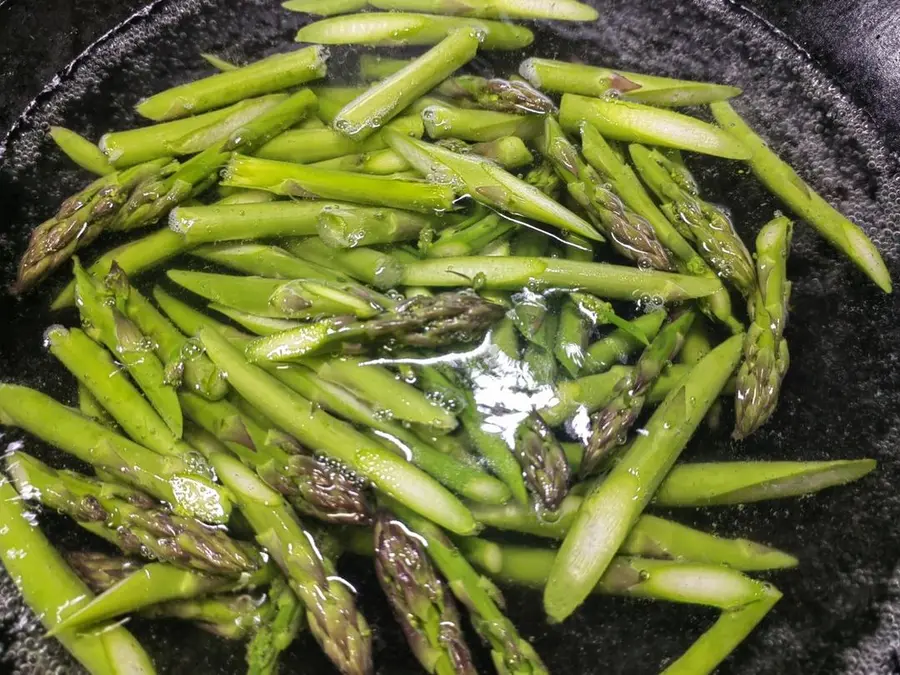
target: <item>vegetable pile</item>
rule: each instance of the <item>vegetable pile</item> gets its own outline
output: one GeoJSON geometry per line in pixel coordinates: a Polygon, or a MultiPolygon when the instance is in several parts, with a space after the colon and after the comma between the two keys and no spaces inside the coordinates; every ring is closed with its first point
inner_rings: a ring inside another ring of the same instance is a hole
{"type": "Polygon", "coordinates": [[[754,434],[774,413],[788,366],[789,255],[794,222],[777,212],[748,247],[725,209],[706,200],[682,153],[699,153],[746,164],[792,214],[814,228],[887,293],[892,283],[880,255],[862,230],[831,207],[771,150],[728,103],[740,89],[531,57],[512,76],[489,78],[461,72],[481,50],[520,50],[534,40],[529,28],[497,19],[594,21],[597,11],[574,0],[289,0],[286,9],[330,16],[303,26],[296,38],[310,45],[240,66],[203,54],[219,73],[154,94],[135,107],[151,125],[104,134],[98,145],[58,126],[50,131],[61,150],[97,178],[33,231],[12,292],[24,294],[70,263],[75,277],[52,301],[52,309],[78,308],[80,327],[49,326],[44,345],[77,382],[77,408],[12,382],[0,384],[0,419],[81,461],[82,471],[60,470],[18,448],[8,454],[0,481],[0,560],[44,625],[88,671],[99,675],[152,674],[152,660],[121,623],[123,616],[190,621],[223,639],[245,640],[249,674],[277,673],[280,655],[302,631],[308,631],[341,674],[373,673],[372,631],[335,564],[342,555],[368,556],[411,651],[429,674],[476,673],[467,640],[477,634],[500,675],[533,675],[552,671],[506,615],[499,584],[540,589],[549,622],[567,621],[592,593],[702,605],[721,609],[720,619],[665,670],[668,675],[711,673],[774,607],[781,592],[747,574],[796,566],[797,558],[758,542],[723,538],[653,515],[652,508],[727,506],[805,495],[862,478],[876,466],[873,460],[690,463],[679,461],[699,426],[725,424],[723,397],[734,397],[734,439],[754,434]],[[26,501],[56,510],[96,537],[96,550],[58,552],[33,524],[26,501]],[[355,86],[327,82],[327,45],[425,46],[413,59],[361,53],[355,86]],[[105,233],[158,228],[82,265],[77,254],[105,233]],[[152,270],[160,283],[147,289],[138,280],[152,270]]]}

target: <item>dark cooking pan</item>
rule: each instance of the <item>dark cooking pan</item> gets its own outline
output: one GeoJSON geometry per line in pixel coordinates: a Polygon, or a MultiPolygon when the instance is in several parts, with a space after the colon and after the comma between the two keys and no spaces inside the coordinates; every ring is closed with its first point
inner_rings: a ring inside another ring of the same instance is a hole
{"type": "MultiPolygon", "coordinates": [[[[814,459],[872,456],[879,460],[878,471],[861,482],[805,500],[677,515],[699,527],[767,542],[800,556],[801,567],[773,575],[785,599],[721,670],[730,673],[900,673],[900,329],[897,296],[885,296],[805,226],[798,230],[788,269],[795,288],[789,334],[793,358],[781,404],[771,423],[745,443],[733,443],[724,432],[703,431],[690,445],[691,458],[814,459]]],[[[749,9],[725,1],[593,0],[602,13],[597,24],[539,26],[535,46],[545,55],[693,79],[727,82],[744,88],[740,109],[819,191],[866,228],[884,254],[895,280],[900,278],[900,98],[900,9],[896,0],[814,0],[790,2],[748,2],[749,9]]],[[[137,124],[132,107],[141,95],[208,72],[196,53],[206,50],[242,60],[285,48],[304,16],[284,12],[271,0],[159,0],[144,7],[142,0],[0,0],[0,133],[10,132],[0,148],[0,280],[6,287],[30,229],[84,182],[44,136],[47,124],[61,123],[94,138],[105,130],[137,124]]],[[[675,605],[651,606],[605,598],[592,600],[565,625],[550,627],[543,621],[537,594],[509,591],[508,612],[557,675],[600,673],[651,673],[687,647],[712,622],[713,613],[675,605]]],[[[63,399],[72,397],[69,385],[41,349],[41,331],[54,320],[33,295],[19,300],[0,296],[0,378],[39,387],[63,399]]],[[[187,625],[131,623],[163,673],[241,673],[242,647],[219,641],[187,625]]],[[[41,641],[41,631],[0,571],[0,671],[42,674],[77,671],[56,643],[41,641]]],[[[713,200],[728,203],[745,238],[771,215],[776,205],[757,183],[724,162],[698,159],[693,163],[713,200]]],[[[370,566],[350,561],[341,570],[359,586],[363,609],[376,628],[375,657],[379,674],[420,673],[378,592],[370,566]]],[[[304,636],[284,658],[284,673],[332,673],[313,641],[304,636]]],[[[60,546],[78,546],[73,534],[48,513],[41,517],[60,546]]],[[[479,67],[506,73],[520,56],[481,60],[479,67]]],[[[336,50],[331,64],[339,70],[345,51],[336,50]]],[[[8,433],[0,447],[21,436],[8,433]]]]}

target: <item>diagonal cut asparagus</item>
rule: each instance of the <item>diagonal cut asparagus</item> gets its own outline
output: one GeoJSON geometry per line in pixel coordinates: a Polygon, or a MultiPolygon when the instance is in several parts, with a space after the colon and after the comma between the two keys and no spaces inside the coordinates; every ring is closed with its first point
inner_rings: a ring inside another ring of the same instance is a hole
{"type": "Polygon", "coordinates": [[[511,113],[551,114],[556,112],[556,106],[548,97],[523,80],[508,80],[500,78],[488,78],[472,75],[461,75],[444,80],[436,89],[434,93],[448,98],[466,106],[511,113]]]}
{"type": "Polygon", "coordinates": [[[699,105],[727,99],[739,95],[742,90],[732,86],[667,78],[587,65],[540,58],[530,58],[521,62],[519,73],[534,86],[545,91],[578,94],[590,97],[605,98],[616,95],[630,101],[665,107],[699,105]]]}
{"type": "Polygon", "coordinates": [[[268,57],[231,71],[221,73],[165,90],[141,101],[136,107],[137,112],[143,116],[157,121],[179,118],[227,105],[247,98],[290,88],[324,76],[326,72],[327,50],[320,46],[314,46],[268,57]]]}
{"type": "MultiPolygon", "coordinates": [[[[0,562],[28,605],[46,628],[52,630],[72,613],[91,600],[92,594],[45,537],[24,507],[23,499],[7,479],[0,478],[0,547],[0,562]]],[[[60,631],[56,637],[66,649],[86,670],[95,675],[155,675],[155,670],[149,657],[135,638],[122,625],[110,624],[92,632],[60,631]]]]}
{"type": "Polygon", "coordinates": [[[364,139],[389,121],[405,108],[475,57],[484,34],[476,28],[465,28],[452,33],[431,49],[391,76],[371,86],[365,93],[342,108],[332,122],[334,129],[355,140],[364,139]]]}
{"type": "Polygon", "coordinates": [[[574,523],[560,549],[544,593],[545,609],[552,621],[562,621],[580,605],[601,576],[633,525],[730,377],[738,362],[743,335],[737,335],[724,342],[693,368],[656,411],[645,427],[646,434],[639,435],[607,477],[596,485],[584,500],[574,523]]]}
{"type": "Polygon", "coordinates": [[[797,215],[816,229],[823,237],[844,254],[877,284],[883,291],[890,293],[892,289],[890,274],[879,252],[863,230],[842,215],[819,195],[785,162],[778,157],[729,104],[721,102],[712,105],[712,112],[717,122],[729,133],[733,134],[750,152],[748,161],[753,172],[762,183],[797,215]]]}
{"type": "Polygon", "coordinates": [[[787,320],[791,284],[787,279],[786,266],[794,224],[788,219],[780,215],[762,227],[756,241],[756,267],[758,286],[754,288],[747,305],[751,321],[744,347],[744,360],[738,372],[735,400],[736,418],[734,437],[739,439],[747,437],[767,421],[776,407],[782,383],[790,361],[788,346],[783,334],[787,320]]]}
{"type": "Polygon", "coordinates": [[[491,110],[465,109],[443,103],[425,106],[420,112],[428,136],[433,139],[460,139],[465,141],[484,142],[493,141],[506,136],[515,136],[525,140],[533,140],[541,134],[542,120],[538,114],[515,114],[491,110]]]}
{"type": "Polygon", "coordinates": [[[367,0],[328,0],[325,3],[320,0],[289,0],[281,4],[283,8],[293,11],[308,13],[323,16],[329,16],[357,12],[367,7],[367,0]]]}
{"type": "Polygon", "coordinates": [[[352,248],[417,240],[424,230],[441,226],[440,221],[435,218],[412,212],[393,209],[360,207],[349,205],[335,205],[323,208],[317,220],[316,231],[323,243],[334,248],[352,248]]]}
{"type": "Polygon", "coordinates": [[[469,18],[395,12],[374,12],[347,16],[339,16],[314,22],[301,28],[295,37],[296,41],[323,44],[361,44],[375,46],[398,46],[431,45],[438,43],[452,33],[461,29],[474,29],[484,33],[482,49],[514,50],[529,46],[535,38],[532,31],[527,28],[503,22],[469,18]]]}
{"type": "Polygon", "coordinates": [[[592,98],[566,93],[561,100],[559,120],[565,130],[576,133],[583,122],[591,123],[605,138],[687,150],[724,158],[744,160],[749,159],[751,153],[734,137],[717,127],[680,113],[622,100],[592,98]]]}
{"type": "MultiPolygon", "coordinates": [[[[220,244],[207,244],[192,250],[191,255],[204,260],[218,264],[249,275],[282,280],[300,279],[319,280],[329,282],[353,283],[349,278],[322,266],[300,259],[279,246],[251,243],[245,244],[226,241],[220,244]]],[[[377,296],[379,304],[385,302],[384,298],[364,289],[363,294],[372,293],[373,301],[377,296]]]]}
{"type": "Polygon", "coordinates": [[[559,21],[592,21],[598,18],[599,14],[593,7],[573,0],[566,0],[550,2],[532,2],[520,0],[491,0],[487,2],[476,0],[368,0],[370,5],[382,10],[423,12],[444,15],[464,16],[504,20],[519,19],[533,20],[538,19],[547,19],[559,21]]]}
{"type": "Polygon", "coordinates": [[[58,147],[77,165],[97,175],[103,176],[116,171],[108,159],[96,145],[72,130],[58,126],[50,126],[49,134],[58,147]]]}
{"type": "Polygon", "coordinates": [[[311,237],[306,239],[298,238],[284,241],[283,245],[292,254],[305,260],[346,274],[358,280],[383,290],[390,289],[398,285],[401,280],[403,268],[401,262],[391,254],[367,247],[356,247],[352,249],[333,249],[317,238],[311,237]]]}
{"type": "Polygon", "coordinates": [[[580,372],[583,376],[605,372],[614,366],[625,363],[629,356],[636,352],[645,345],[633,333],[638,332],[646,337],[647,341],[652,341],[660,330],[667,316],[665,310],[656,310],[639,316],[631,321],[631,330],[626,331],[620,328],[615,328],[611,331],[586,348],[584,364],[580,372]]]}
{"type": "Polygon", "coordinates": [[[479,206],[472,217],[442,231],[436,240],[429,244],[425,250],[426,256],[432,258],[443,258],[470,255],[483,251],[486,247],[505,236],[518,227],[517,222],[500,214],[483,208],[479,206]]]}

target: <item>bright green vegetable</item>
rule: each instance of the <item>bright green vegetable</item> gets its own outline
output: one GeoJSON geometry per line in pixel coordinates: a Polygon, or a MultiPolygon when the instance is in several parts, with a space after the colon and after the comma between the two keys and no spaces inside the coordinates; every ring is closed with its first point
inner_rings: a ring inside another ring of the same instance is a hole
{"type": "Polygon", "coordinates": [[[75,132],[61,126],[51,126],[49,133],[51,137],[60,149],[77,165],[93,173],[101,176],[114,172],[115,168],[110,164],[109,160],[95,144],[75,132]]]}
{"type": "Polygon", "coordinates": [[[427,135],[433,139],[442,139],[453,138],[467,141],[488,142],[507,136],[516,136],[525,140],[533,140],[541,134],[542,120],[540,116],[535,114],[522,115],[488,110],[458,108],[445,104],[437,104],[425,107],[421,112],[427,135]]]}

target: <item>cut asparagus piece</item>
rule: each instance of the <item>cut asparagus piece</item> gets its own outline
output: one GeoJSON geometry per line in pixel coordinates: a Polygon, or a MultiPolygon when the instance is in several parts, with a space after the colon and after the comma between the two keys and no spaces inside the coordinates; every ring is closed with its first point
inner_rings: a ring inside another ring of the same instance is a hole
{"type": "Polygon", "coordinates": [[[314,14],[322,16],[329,16],[356,12],[366,8],[368,4],[367,0],[318,0],[289,0],[281,4],[283,8],[293,11],[314,14]]]}
{"type": "Polygon", "coordinates": [[[320,238],[326,245],[336,248],[351,248],[416,240],[426,228],[440,227],[440,223],[437,219],[412,212],[393,209],[360,207],[336,205],[323,209],[317,221],[316,230],[320,238]]]}
{"type": "Polygon", "coordinates": [[[97,175],[101,176],[114,172],[115,168],[110,164],[109,160],[95,144],[73,131],[59,126],[51,126],[49,132],[50,136],[63,153],[79,166],[97,175]]]}
{"type": "Polygon", "coordinates": [[[461,105],[503,112],[518,113],[552,114],[556,112],[556,106],[547,96],[520,79],[508,80],[500,78],[488,78],[472,75],[462,75],[446,79],[435,91],[436,94],[458,101],[461,105]]]}
{"type": "Polygon", "coordinates": [[[637,331],[644,335],[648,341],[652,341],[660,330],[667,316],[665,310],[656,310],[640,316],[630,322],[632,330],[627,331],[620,328],[616,328],[586,348],[584,365],[581,371],[582,375],[588,375],[605,372],[614,366],[625,363],[628,357],[637,352],[644,345],[633,333],[637,331]]]}
{"type": "Polygon", "coordinates": [[[525,140],[533,140],[541,134],[542,120],[540,116],[535,114],[522,115],[496,111],[460,108],[444,104],[426,106],[420,113],[428,136],[433,139],[460,139],[465,141],[488,142],[507,136],[516,136],[525,140]]]}
{"type": "Polygon", "coordinates": [[[593,7],[573,0],[566,0],[550,2],[533,2],[518,0],[493,0],[486,2],[475,0],[369,0],[369,4],[379,9],[397,11],[412,11],[438,14],[508,20],[515,19],[544,19],[562,21],[592,21],[598,18],[599,14],[593,7]]]}

